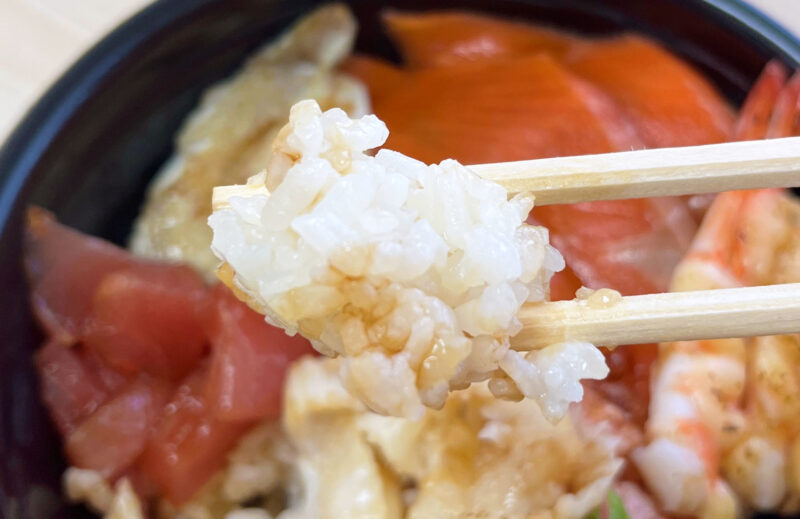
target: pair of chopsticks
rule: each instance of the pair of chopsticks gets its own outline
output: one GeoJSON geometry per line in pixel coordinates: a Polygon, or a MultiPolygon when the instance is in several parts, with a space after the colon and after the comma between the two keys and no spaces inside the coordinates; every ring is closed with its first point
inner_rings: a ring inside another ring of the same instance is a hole
{"type": "MultiPolygon", "coordinates": [[[[534,193],[536,206],[591,201],[710,193],[733,190],[800,186],[800,137],[776,139],[534,160],[468,166],[477,174],[502,185],[511,193],[530,191],[534,193]]],[[[594,306],[583,300],[525,304],[519,316],[524,328],[511,341],[515,350],[530,350],[566,340],[586,341],[603,346],[800,333],[800,282],[757,287],[710,290],[622,297],[620,301],[605,307],[594,306]]]]}

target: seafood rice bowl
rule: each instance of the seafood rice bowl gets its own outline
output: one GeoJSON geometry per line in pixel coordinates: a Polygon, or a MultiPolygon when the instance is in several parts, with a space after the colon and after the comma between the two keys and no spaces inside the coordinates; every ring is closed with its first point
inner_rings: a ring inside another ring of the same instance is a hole
{"type": "Polygon", "coordinates": [[[382,23],[399,57],[396,62],[352,50],[359,28],[347,6],[330,4],[308,13],[258,50],[229,78],[209,88],[177,133],[172,156],[156,171],[125,247],[70,229],[44,208],[28,207],[23,255],[32,308],[44,338],[33,359],[39,378],[39,391],[68,463],[62,479],[64,497],[97,515],[114,519],[508,518],[647,519],[682,517],[731,519],[765,513],[789,516],[800,513],[800,337],[793,335],[644,344],[611,349],[572,340],[521,353],[513,338],[520,331],[523,306],[576,299],[614,301],[623,296],[791,283],[800,281],[800,203],[790,190],[774,189],[538,206],[535,193],[513,194],[474,173],[468,165],[800,135],[800,77],[775,60],[767,64],[740,106],[733,106],[698,69],[654,40],[634,33],[590,36],[463,11],[383,12],[382,23]]]}

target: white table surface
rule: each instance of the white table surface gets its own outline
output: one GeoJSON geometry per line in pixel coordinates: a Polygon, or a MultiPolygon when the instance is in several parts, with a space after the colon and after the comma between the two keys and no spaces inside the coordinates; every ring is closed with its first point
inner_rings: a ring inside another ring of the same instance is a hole
{"type": "MultiPolygon", "coordinates": [[[[0,144],[28,108],[55,79],[81,54],[111,29],[152,0],[0,0],[0,144]]],[[[751,0],[752,3],[800,36],[800,0],[751,0]]]]}

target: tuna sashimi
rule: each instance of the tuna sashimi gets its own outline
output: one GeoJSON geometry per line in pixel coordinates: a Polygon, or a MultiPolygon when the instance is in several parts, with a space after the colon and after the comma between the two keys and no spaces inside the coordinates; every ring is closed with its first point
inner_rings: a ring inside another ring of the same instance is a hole
{"type": "Polygon", "coordinates": [[[66,438],[66,451],[68,459],[75,466],[96,470],[107,477],[116,476],[135,461],[143,451],[149,435],[160,418],[170,393],[170,385],[153,378],[143,377],[117,396],[105,403],[66,438]]]}
{"type": "Polygon", "coordinates": [[[210,299],[203,278],[190,268],[182,266],[146,264],[114,272],[104,277],[93,298],[91,321],[85,333],[85,346],[100,356],[110,365],[122,372],[135,373],[143,370],[153,374],[173,379],[179,379],[188,373],[207,349],[206,324],[210,310],[210,299]]]}
{"type": "Polygon", "coordinates": [[[99,377],[96,369],[77,348],[67,347],[58,340],[50,340],[35,354],[35,362],[39,376],[42,399],[58,429],[64,435],[70,433],[85,419],[97,410],[111,395],[99,377]]]}
{"type": "Polygon", "coordinates": [[[64,440],[66,455],[74,466],[96,470],[112,481],[117,477],[131,477],[141,495],[154,495],[154,488],[177,504],[191,497],[225,461],[227,452],[255,420],[278,417],[283,379],[290,360],[310,351],[310,344],[298,337],[289,337],[264,322],[264,318],[237,300],[223,284],[210,290],[201,276],[188,267],[140,259],[113,245],[62,226],[45,210],[31,209],[28,219],[26,261],[36,313],[51,337],[35,356],[44,401],[64,440]]]}
{"type": "Polygon", "coordinates": [[[68,343],[77,341],[85,326],[96,288],[106,274],[134,264],[136,260],[125,251],[103,240],[86,235],[57,223],[52,214],[36,207],[28,210],[25,240],[25,264],[30,285],[34,313],[47,331],[59,340],[68,343]]]}
{"type": "Polygon", "coordinates": [[[207,379],[207,370],[201,368],[183,382],[167,405],[164,417],[149,441],[138,465],[144,473],[156,483],[162,494],[174,504],[185,502],[225,463],[227,453],[253,422],[225,422],[214,418],[204,396],[204,391],[207,379]]]}
{"type": "Polygon", "coordinates": [[[266,323],[262,316],[237,299],[225,285],[218,285],[214,291],[215,299],[215,310],[210,337],[212,345],[211,365],[206,395],[209,406],[217,418],[225,420],[252,420],[279,417],[284,379],[290,362],[305,354],[310,354],[313,350],[309,342],[298,334],[290,338],[282,330],[266,323]]]}
{"type": "Polygon", "coordinates": [[[78,341],[118,372],[135,373],[142,370],[172,378],[180,378],[191,370],[207,347],[206,332],[203,328],[209,306],[208,290],[202,277],[188,267],[139,259],[108,242],[80,233],[57,223],[49,213],[35,208],[29,211],[25,260],[31,285],[34,310],[41,323],[54,338],[67,345],[78,341]]]}

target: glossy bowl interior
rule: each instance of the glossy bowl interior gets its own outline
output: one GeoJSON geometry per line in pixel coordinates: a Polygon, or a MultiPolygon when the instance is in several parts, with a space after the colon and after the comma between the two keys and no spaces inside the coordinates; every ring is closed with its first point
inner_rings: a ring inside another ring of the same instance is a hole
{"type": "MultiPolygon", "coordinates": [[[[0,339],[0,518],[78,517],[87,514],[82,508],[66,506],[60,497],[59,478],[64,464],[55,434],[39,401],[31,357],[41,338],[30,315],[20,259],[21,213],[32,202],[53,210],[63,222],[123,244],[150,178],[171,151],[172,136],[206,87],[231,73],[249,53],[319,2],[307,0],[174,0],[158,2],[121,26],[74,65],[29,113],[0,152],[0,339]]],[[[416,10],[457,6],[590,34],[607,34],[629,29],[650,35],[701,68],[734,103],[738,103],[767,60],[776,56],[794,68],[800,61],[800,43],[763,16],[735,0],[651,0],[643,3],[626,0],[589,0],[395,1],[357,0],[349,2],[360,21],[359,50],[396,58],[395,52],[379,26],[379,12],[386,6],[416,10]]]]}

